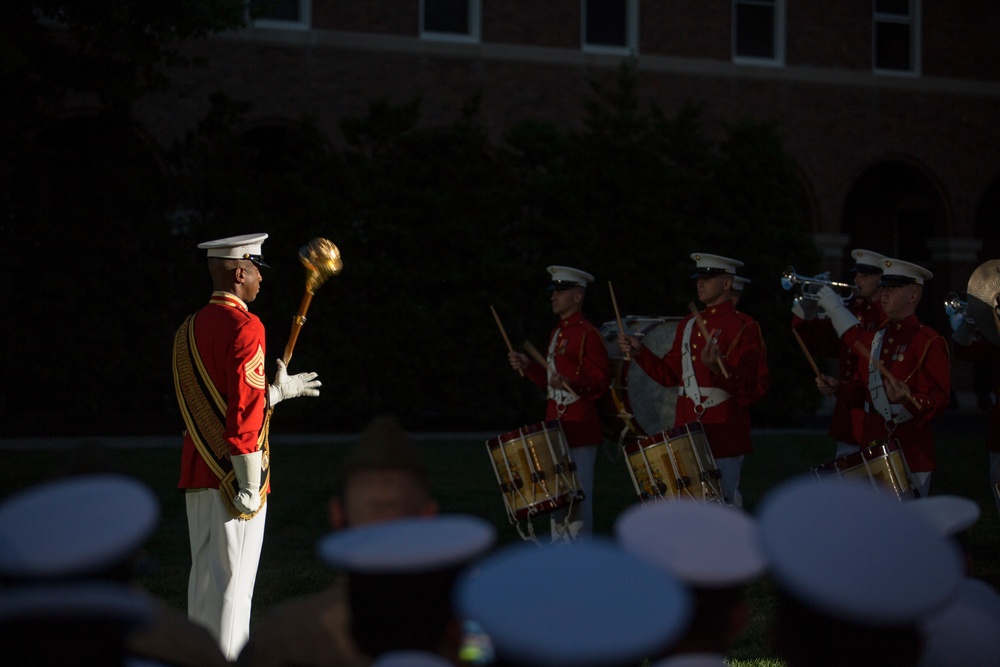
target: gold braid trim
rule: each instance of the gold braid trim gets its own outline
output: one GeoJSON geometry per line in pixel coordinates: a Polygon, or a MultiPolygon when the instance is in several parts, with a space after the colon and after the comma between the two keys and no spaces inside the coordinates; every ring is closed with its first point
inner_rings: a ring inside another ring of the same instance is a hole
{"type": "Polygon", "coordinates": [[[195,315],[190,315],[175,334],[173,360],[174,378],[178,401],[187,428],[199,452],[219,479],[225,475],[225,471],[218,467],[217,460],[225,458],[228,453],[228,444],[224,437],[224,427],[226,416],[226,404],[221,394],[210,380],[200,356],[194,336],[195,315]]]}
{"type": "MultiPolygon", "coordinates": [[[[175,334],[172,362],[175,390],[182,415],[188,432],[201,458],[220,481],[219,490],[227,511],[233,518],[247,520],[256,515],[260,509],[250,514],[241,513],[235,506],[233,501],[240,489],[229,458],[229,447],[224,437],[224,427],[226,416],[226,403],[218,389],[211,380],[199,354],[194,336],[194,325],[195,315],[190,315],[175,334]]],[[[264,475],[260,489],[267,489],[269,482],[269,446],[268,437],[271,409],[268,409],[258,439],[258,448],[263,450],[262,467],[264,475]]],[[[261,509],[266,501],[266,494],[261,492],[261,509]]]]}
{"type": "MultiPolygon", "coordinates": [[[[909,381],[913,376],[916,373],[921,369],[932,345],[936,339],[944,337],[936,335],[929,338],[920,356],[916,365],[907,376],[903,380],[904,383],[909,381]]],[[[946,351],[948,348],[947,343],[945,343],[946,351]]]]}

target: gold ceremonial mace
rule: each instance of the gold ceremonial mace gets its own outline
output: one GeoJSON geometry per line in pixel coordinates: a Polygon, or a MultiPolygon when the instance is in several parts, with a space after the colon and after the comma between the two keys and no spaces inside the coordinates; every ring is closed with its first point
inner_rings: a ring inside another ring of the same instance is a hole
{"type": "Polygon", "coordinates": [[[287,367],[289,362],[300,331],[306,320],[305,316],[315,292],[331,277],[338,275],[344,266],[338,248],[329,240],[322,238],[315,238],[299,249],[299,258],[306,270],[305,292],[297,313],[294,317],[291,332],[282,358],[287,367]]]}

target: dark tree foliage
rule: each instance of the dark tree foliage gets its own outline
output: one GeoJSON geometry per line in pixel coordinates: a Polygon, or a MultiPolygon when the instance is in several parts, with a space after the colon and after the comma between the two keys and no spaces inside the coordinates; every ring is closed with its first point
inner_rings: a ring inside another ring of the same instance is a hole
{"type": "MultiPolygon", "coordinates": [[[[246,103],[214,95],[209,112],[184,140],[162,155],[142,143],[125,113],[55,125],[34,135],[19,154],[4,224],[5,313],[2,367],[17,379],[0,390],[0,413],[8,434],[162,433],[181,430],[169,365],[171,339],[183,317],[204,305],[211,287],[197,242],[234,234],[266,231],[264,284],[253,309],[268,325],[268,375],[284,347],[305,288],[305,272],[297,257],[299,247],[317,236],[333,240],[343,254],[344,270],[315,294],[291,364],[292,372],[316,370],[325,384],[321,397],[290,402],[275,413],[275,428],[287,433],[356,429],[375,412],[394,411],[410,428],[504,431],[541,420],[545,395],[509,369],[504,344],[489,309],[495,306],[515,347],[527,339],[542,348],[553,325],[544,270],[550,264],[580,265],[597,275],[585,308],[596,325],[614,319],[606,283],[613,280],[621,309],[632,315],[684,315],[694,295],[689,254],[697,250],[742,258],[753,282],[741,307],[761,321],[771,354],[775,396],[757,408],[761,425],[788,422],[810,408],[809,370],[787,340],[789,296],[779,292],[780,269],[791,259],[810,266],[816,252],[803,225],[796,174],[782,148],[781,132],[766,121],[747,119],[726,127],[722,139],[707,136],[698,107],[689,104],[672,115],[643,102],[636,70],[627,63],[611,78],[594,84],[577,131],[528,118],[516,124],[497,142],[479,117],[480,96],[473,96],[449,124],[430,127],[422,121],[420,99],[397,105],[376,99],[363,117],[341,119],[346,146],[335,150],[308,117],[287,125],[246,127],[246,103]]],[[[119,9],[157,25],[161,11],[124,4],[119,9]]],[[[137,92],[150,78],[140,74],[118,80],[115,90],[137,92]]],[[[151,30],[166,50],[170,31],[151,30]]],[[[175,34],[193,34],[182,20],[175,34]]]]}

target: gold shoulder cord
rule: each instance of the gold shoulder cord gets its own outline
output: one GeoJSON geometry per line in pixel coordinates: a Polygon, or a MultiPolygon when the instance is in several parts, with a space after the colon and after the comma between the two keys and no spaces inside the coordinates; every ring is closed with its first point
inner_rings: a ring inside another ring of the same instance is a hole
{"type": "MultiPolygon", "coordinates": [[[[255,516],[260,509],[250,514],[241,513],[234,505],[233,500],[239,491],[239,484],[229,460],[228,445],[223,436],[226,413],[226,403],[218,389],[212,382],[202,362],[194,337],[194,315],[190,315],[175,334],[172,361],[175,390],[184,422],[200,456],[220,482],[219,490],[227,510],[233,518],[246,520],[255,516]]],[[[269,481],[269,450],[268,435],[271,412],[268,408],[258,439],[258,448],[263,450],[262,463],[264,474],[261,488],[266,488],[269,481]]],[[[266,501],[266,494],[261,493],[261,509],[266,501]]]]}

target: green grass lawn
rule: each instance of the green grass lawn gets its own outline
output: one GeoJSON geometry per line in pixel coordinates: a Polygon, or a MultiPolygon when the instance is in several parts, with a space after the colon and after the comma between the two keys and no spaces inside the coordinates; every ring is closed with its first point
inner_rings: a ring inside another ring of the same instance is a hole
{"type": "MultiPolygon", "coordinates": [[[[335,484],[338,467],[350,444],[342,438],[329,444],[297,443],[293,436],[272,435],[272,495],[269,501],[267,529],[254,597],[253,619],[258,619],[277,602],[320,589],[331,580],[331,573],[316,560],[315,544],[328,531],[327,502],[335,484]]],[[[190,564],[186,523],[182,493],[176,489],[180,441],[176,447],[134,448],[126,441],[105,452],[120,471],[137,477],[153,487],[162,504],[161,524],[148,545],[149,563],[140,580],[147,588],[180,610],[185,608],[187,574],[190,564]]],[[[937,435],[938,463],[931,493],[953,493],[976,499],[984,513],[972,532],[973,574],[1000,587],[1000,519],[990,496],[982,429],[958,428],[937,435]]],[[[468,439],[427,439],[424,446],[435,495],[443,511],[475,514],[496,523],[503,543],[521,539],[509,523],[482,438],[468,439]]],[[[833,443],[824,435],[806,431],[756,434],[755,453],[745,460],[741,482],[746,507],[750,512],[773,485],[832,459],[833,443]]],[[[637,501],[624,460],[610,447],[598,457],[595,485],[595,532],[609,535],[616,516],[637,501]]],[[[72,450],[6,449],[1,497],[66,471],[76,458],[72,450]]],[[[779,665],[767,648],[766,635],[773,599],[770,587],[765,581],[751,587],[752,622],[734,650],[734,664],[745,666],[779,665]]],[[[548,530],[546,521],[536,521],[539,534],[548,530]]]]}

